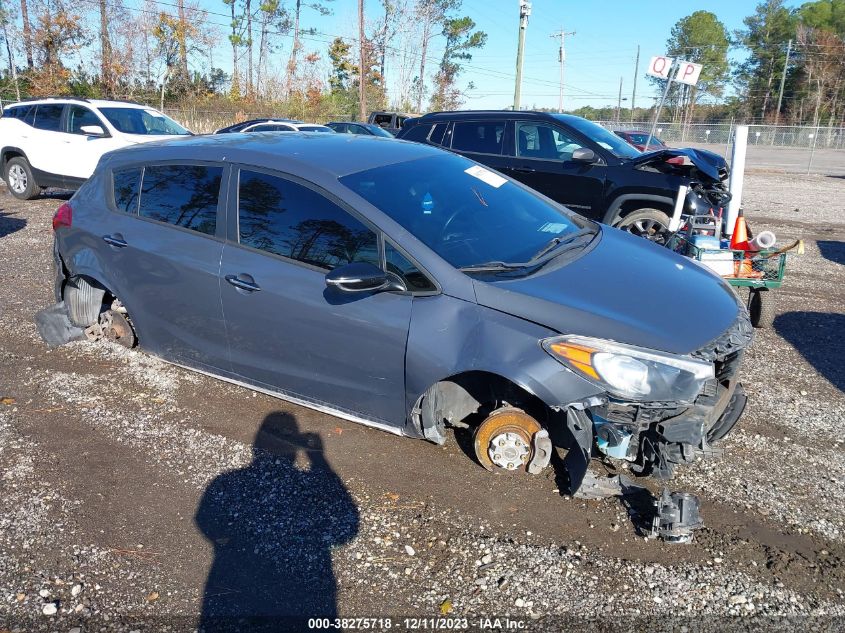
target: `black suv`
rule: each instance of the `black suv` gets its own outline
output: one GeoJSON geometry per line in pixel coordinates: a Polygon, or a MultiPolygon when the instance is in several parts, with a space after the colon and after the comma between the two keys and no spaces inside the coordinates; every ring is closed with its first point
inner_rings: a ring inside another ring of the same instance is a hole
{"type": "Polygon", "coordinates": [[[432,113],[407,121],[397,138],[440,146],[473,159],[524,183],[560,203],[588,217],[657,241],[664,239],[680,186],[689,186],[685,212],[704,213],[726,206],[730,197],[726,185],[728,170],[725,160],[713,152],[691,149],[672,149],[643,153],[600,125],[577,116],[527,111],[455,111],[432,113]]]}

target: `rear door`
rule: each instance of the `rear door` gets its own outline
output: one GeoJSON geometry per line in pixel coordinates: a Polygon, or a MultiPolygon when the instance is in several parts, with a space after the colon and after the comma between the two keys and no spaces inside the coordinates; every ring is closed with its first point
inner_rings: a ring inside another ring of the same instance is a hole
{"type": "Polygon", "coordinates": [[[34,110],[34,118],[31,129],[27,131],[23,148],[32,167],[42,172],[53,175],[63,175],[67,167],[65,159],[57,149],[62,133],[63,115],[65,104],[38,104],[34,110]]]}
{"type": "Polygon", "coordinates": [[[113,289],[126,306],[136,328],[142,346],[170,360],[208,371],[228,371],[228,349],[220,304],[219,273],[225,228],[218,216],[223,186],[229,169],[221,165],[179,162],[155,164],[117,169],[112,172],[113,192],[112,211],[108,220],[98,231],[102,259],[111,265],[113,289]]]}
{"type": "Polygon", "coordinates": [[[513,135],[509,137],[506,153],[512,157],[508,159],[508,175],[573,210],[590,218],[599,219],[603,211],[601,207],[606,176],[606,167],[603,162],[589,164],[571,160],[575,150],[586,146],[577,136],[556,125],[540,120],[516,120],[514,124],[513,135]]]}
{"type": "Polygon", "coordinates": [[[290,177],[261,169],[242,168],[229,199],[229,208],[238,210],[229,217],[229,238],[223,254],[220,278],[222,306],[225,316],[233,370],[248,381],[311,403],[338,409],[369,420],[401,425],[405,420],[404,371],[405,347],[410,320],[412,296],[401,293],[346,293],[326,287],[325,274],[337,266],[353,262],[381,263],[378,233],[325,192],[290,177]]]}
{"type": "MultiPolygon", "coordinates": [[[[512,159],[503,155],[507,122],[503,120],[488,120],[470,121],[458,120],[453,123],[451,134],[451,149],[456,152],[499,171],[505,170],[512,159]]],[[[436,127],[432,132],[432,136],[438,131],[436,127]]]]}

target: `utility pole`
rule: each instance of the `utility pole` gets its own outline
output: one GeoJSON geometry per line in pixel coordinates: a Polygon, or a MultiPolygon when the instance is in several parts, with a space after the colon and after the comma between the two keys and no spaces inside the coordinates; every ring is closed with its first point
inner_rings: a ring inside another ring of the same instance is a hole
{"type": "Polygon", "coordinates": [[[516,79],[513,110],[520,110],[521,85],[525,37],[529,17],[531,13],[531,3],[527,0],[519,0],[520,20],[518,51],[516,65],[516,79]]]}
{"type": "Polygon", "coordinates": [[[635,70],[633,78],[633,86],[631,102],[631,123],[633,123],[637,85],[638,70],[639,66],[640,52],[640,45],[637,45],[637,51],[635,65],[635,70]]]}
{"type": "Polygon", "coordinates": [[[564,72],[566,58],[565,47],[565,40],[566,36],[573,36],[577,33],[574,31],[566,33],[562,26],[560,31],[551,35],[550,37],[560,39],[559,56],[560,67],[559,92],[559,112],[563,113],[564,72]]]}
{"type": "Polygon", "coordinates": [[[360,121],[367,122],[366,86],[365,85],[366,80],[365,53],[364,7],[364,0],[358,0],[359,46],[359,114],[360,121]]]}
{"type": "Polygon", "coordinates": [[[774,124],[776,126],[778,125],[786,77],[789,63],[792,44],[792,39],[789,39],[784,66],[780,85],[774,124]]]}
{"type": "Polygon", "coordinates": [[[616,121],[618,125],[621,121],[621,110],[622,96],[623,78],[624,77],[620,76],[618,99],[616,113],[616,121]]]}

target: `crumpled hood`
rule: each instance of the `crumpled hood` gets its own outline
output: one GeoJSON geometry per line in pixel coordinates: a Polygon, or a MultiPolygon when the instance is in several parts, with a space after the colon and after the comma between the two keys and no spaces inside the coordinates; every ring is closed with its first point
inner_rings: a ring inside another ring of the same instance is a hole
{"type": "Polygon", "coordinates": [[[707,150],[691,148],[679,148],[677,149],[667,149],[648,152],[632,160],[632,164],[639,165],[660,161],[664,161],[668,158],[677,157],[684,157],[701,172],[717,182],[721,180],[720,171],[727,173],[728,165],[724,158],[718,154],[707,150]]]}
{"type": "Polygon", "coordinates": [[[640,238],[610,227],[602,227],[598,244],[573,261],[557,267],[553,261],[534,275],[515,279],[474,280],[477,301],[481,305],[531,321],[562,333],[597,337],[677,354],[689,354],[722,334],[736,319],[741,308],[729,286],[708,270],[690,260],[640,238]]]}

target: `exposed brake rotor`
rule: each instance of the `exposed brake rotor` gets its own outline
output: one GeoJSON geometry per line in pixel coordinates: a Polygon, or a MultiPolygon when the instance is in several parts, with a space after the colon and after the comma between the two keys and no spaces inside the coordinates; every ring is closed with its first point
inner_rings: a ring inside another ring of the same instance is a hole
{"type": "Polygon", "coordinates": [[[526,469],[532,458],[535,434],[541,431],[541,425],[532,417],[519,409],[508,407],[503,407],[491,413],[477,428],[474,435],[474,448],[476,457],[483,467],[490,471],[500,468],[507,470],[526,469]]]}
{"type": "Polygon", "coordinates": [[[125,315],[120,312],[113,310],[107,310],[101,317],[101,322],[104,336],[107,340],[118,343],[127,348],[132,348],[136,342],[136,337],[132,327],[125,315]]]}

